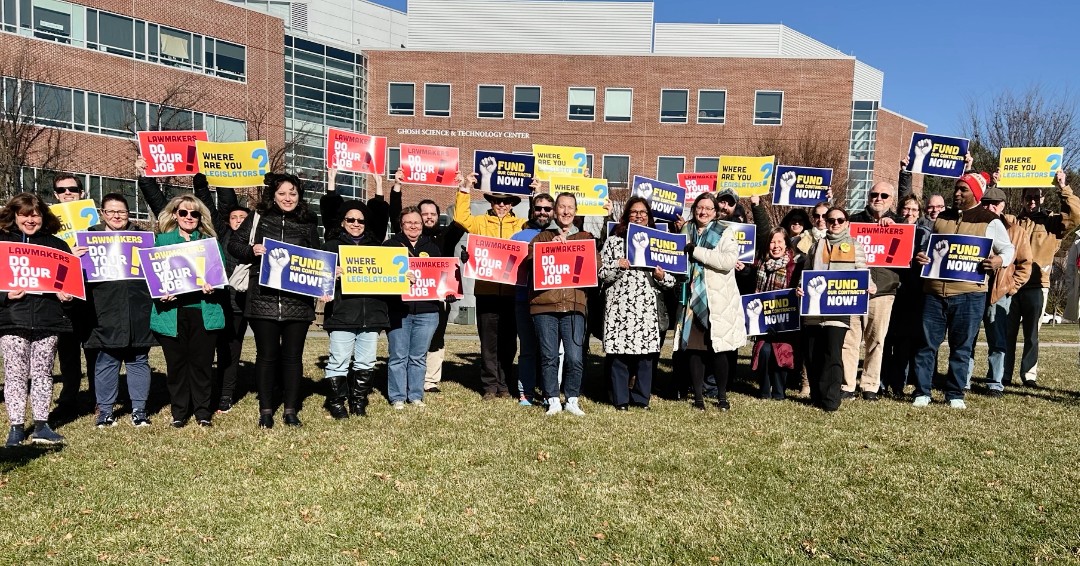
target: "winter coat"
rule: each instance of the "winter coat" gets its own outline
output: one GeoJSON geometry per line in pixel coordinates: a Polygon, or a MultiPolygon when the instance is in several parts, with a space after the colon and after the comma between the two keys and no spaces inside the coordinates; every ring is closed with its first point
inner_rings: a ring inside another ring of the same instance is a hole
{"type": "MultiPolygon", "coordinates": [[[[200,309],[205,330],[212,331],[225,328],[224,305],[227,300],[226,291],[220,289],[209,295],[199,291],[184,293],[167,302],[160,300],[153,301],[150,321],[151,331],[171,337],[178,337],[177,320],[177,308],[196,308],[200,309]]],[[[170,232],[158,234],[155,239],[155,246],[164,246],[188,242],[180,234],[178,228],[170,232]]],[[[204,238],[198,231],[191,234],[191,241],[204,238]]],[[[219,244],[217,249],[222,253],[219,244]]]]}
{"type": "MultiPolygon", "coordinates": [[[[347,203],[337,191],[325,193],[320,199],[320,214],[324,228],[324,238],[329,243],[337,240],[338,235],[345,233],[341,226],[343,215],[341,211],[347,203]]],[[[365,233],[376,245],[385,240],[387,231],[390,206],[380,194],[365,201],[366,210],[365,217],[365,233]]],[[[400,212],[400,192],[397,192],[398,210],[400,212]]]]}
{"type": "Polygon", "coordinates": [[[1003,222],[1006,226],[1007,232],[1015,248],[1013,262],[992,273],[991,277],[990,290],[988,294],[988,304],[992,305],[1005,296],[1012,296],[1028,283],[1032,275],[1032,266],[1033,256],[1028,235],[1025,230],[1012,215],[1003,215],[1003,222]]]}
{"type": "MultiPolygon", "coordinates": [[[[85,348],[98,349],[147,348],[157,344],[151,330],[151,315],[153,303],[147,284],[143,279],[134,280],[112,281],[87,284],[87,300],[92,310],[93,324],[91,332],[85,343],[85,348]]],[[[90,227],[88,231],[113,231],[103,223],[90,227]]],[[[138,229],[130,224],[121,230],[134,230],[138,229]]]]}
{"type": "Polygon", "coordinates": [[[735,266],[738,255],[738,248],[731,230],[725,230],[715,248],[711,249],[700,246],[693,248],[692,258],[704,265],[706,290],[709,308],[709,329],[713,352],[722,352],[736,350],[747,343],[745,318],[741,302],[741,297],[735,279],[735,266]]]}
{"type": "MultiPolygon", "coordinates": [[[[440,257],[441,249],[429,238],[421,234],[415,245],[411,245],[404,233],[399,232],[384,242],[384,246],[398,246],[407,248],[409,257],[440,257]]],[[[388,296],[387,300],[391,313],[406,314],[439,313],[442,307],[441,300],[404,301],[398,296],[388,296]]]]}
{"type": "MultiPolygon", "coordinates": [[[[867,269],[864,247],[853,239],[849,233],[845,233],[843,239],[835,245],[828,261],[818,261],[818,255],[829,249],[822,246],[829,246],[828,236],[819,239],[811,250],[804,258],[804,271],[839,270],[856,270],[867,269]]],[[[850,328],[851,315],[803,316],[801,323],[803,327],[815,325],[850,328]]]]}
{"type": "Polygon", "coordinates": [[[665,272],[663,279],[658,281],[653,276],[653,271],[633,268],[624,269],[619,267],[619,260],[626,258],[626,246],[624,237],[612,235],[608,237],[601,251],[601,260],[598,276],[605,289],[605,304],[603,326],[603,343],[605,353],[635,355],[656,353],[660,351],[661,336],[667,329],[667,319],[661,322],[660,311],[663,307],[662,295],[656,291],[663,289],[671,289],[675,283],[674,275],[665,272]]]}
{"type": "MultiPolygon", "coordinates": [[[[587,298],[585,290],[580,288],[566,288],[534,291],[530,294],[530,315],[542,314],[579,313],[583,315],[587,313],[587,298]]],[[[533,259],[533,248],[536,243],[552,242],[559,233],[561,229],[552,224],[553,228],[539,232],[530,245],[530,252],[526,261],[530,266],[533,259]]],[[[588,232],[578,231],[568,236],[568,242],[593,239],[592,235],[588,232]]]]}
{"type": "MultiPolygon", "coordinates": [[[[72,324],[70,311],[73,300],[66,303],[59,300],[55,293],[27,294],[20,299],[9,301],[7,292],[0,292],[0,334],[6,334],[16,330],[33,330],[55,334],[72,332],[72,324]]],[[[39,232],[27,238],[17,228],[12,232],[0,232],[0,241],[25,243],[48,247],[70,253],[70,249],[66,242],[53,235],[47,235],[39,232]]]]}
{"type": "MultiPolygon", "coordinates": [[[[294,293],[261,286],[258,281],[262,258],[255,255],[252,246],[248,245],[254,218],[254,213],[233,233],[228,245],[229,252],[242,262],[251,264],[250,277],[244,314],[247,319],[263,319],[280,321],[315,321],[314,298],[294,293]]],[[[284,213],[273,204],[269,210],[259,212],[259,223],[255,230],[254,244],[260,244],[267,238],[312,249],[321,249],[316,216],[310,213],[301,218],[295,211],[284,213]]]]}
{"type": "MultiPolygon", "coordinates": [[[[325,304],[323,328],[329,330],[382,329],[389,328],[389,309],[386,295],[343,295],[340,277],[335,284],[335,299],[325,304]]],[[[363,245],[369,246],[380,244],[369,236],[366,229],[359,243],[355,243],[347,233],[340,231],[336,238],[326,242],[323,249],[338,254],[340,246],[363,245]]]]}

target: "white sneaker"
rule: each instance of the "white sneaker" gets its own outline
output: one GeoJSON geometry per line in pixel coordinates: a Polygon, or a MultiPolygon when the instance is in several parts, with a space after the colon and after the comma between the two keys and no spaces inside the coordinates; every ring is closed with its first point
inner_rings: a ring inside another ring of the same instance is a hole
{"type": "Polygon", "coordinates": [[[563,409],[559,398],[555,397],[556,398],[549,398],[548,402],[548,409],[545,414],[549,416],[554,415],[562,411],[563,409]]]}
{"type": "Polygon", "coordinates": [[[912,404],[913,407],[921,408],[929,405],[931,401],[931,397],[927,395],[917,396],[914,400],[912,404]]]}
{"type": "Polygon", "coordinates": [[[397,401],[392,403],[392,408],[395,410],[403,410],[405,406],[405,403],[401,401],[397,401]]]}
{"type": "Polygon", "coordinates": [[[421,408],[426,407],[426,404],[421,400],[416,400],[414,401],[410,401],[410,404],[414,406],[415,407],[421,408]]]}
{"type": "Polygon", "coordinates": [[[955,409],[966,409],[966,405],[964,399],[953,399],[949,401],[949,407],[955,409]]]}
{"type": "Polygon", "coordinates": [[[567,401],[565,408],[566,411],[575,416],[584,416],[585,414],[580,408],[578,404],[578,397],[569,397],[567,401]]]}

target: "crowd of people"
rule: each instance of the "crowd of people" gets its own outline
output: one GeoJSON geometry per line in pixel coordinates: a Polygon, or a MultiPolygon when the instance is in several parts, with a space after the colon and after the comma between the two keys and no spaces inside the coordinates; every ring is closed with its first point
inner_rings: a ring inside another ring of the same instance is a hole
{"type": "MultiPolygon", "coordinates": [[[[962,408],[972,383],[973,348],[983,322],[990,366],[981,391],[998,398],[1017,375],[1026,387],[1038,386],[1039,327],[1047,298],[1053,259],[1066,232],[1080,224],[1080,203],[1059,172],[1055,179],[1063,212],[1043,210],[1045,188],[1024,189],[1021,210],[1005,211],[1006,196],[991,174],[968,171],[955,183],[952,208],[935,194],[924,205],[911,190],[911,174],[902,170],[898,185],[878,181],[869,191],[867,208],[851,214],[826,200],[808,209],[792,208],[775,227],[759,197],[743,202],[731,189],[700,194],[669,230],[686,235],[687,274],[633,267],[627,257],[628,225],[656,226],[646,198],[605,205],[616,226],[609,232],[602,217],[579,217],[574,194],[547,194],[535,180],[526,218],[512,212],[523,197],[480,191],[491,207],[483,215],[471,212],[476,175],[460,177],[451,223],[440,226],[440,205],[428,199],[403,207],[403,185],[394,181],[387,199],[381,176],[374,176],[375,195],[365,201],[344,199],[336,190],[333,168],[318,216],[308,208],[302,181],[290,174],[268,174],[253,210],[240,205],[233,188],[211,189],[202,175],[194,176],[192,191],[169,199],[139,159],[135,165],[139,189],[154,216],[155,246],[214,239],[231,285],[153,299],[141,280],[88,283],[85,302],[64,293],[0,292],[0,346],[5,366],[4,394],[10,425],[7,446],[64,441],[48,424],[53,400],[53,361],[59,358],[62,388],[53,415],[77,413],[84,356],[99,429],[114,426],[121,366],[125,367],[132,426],[151,426],[146,404],[151,389],[150,348],[162,346],[172,427],[211,427],[215,414],[230,412],[240,387],[238,368],[248,328],[254,337],[258,427],[270,429],[280,405],[284,425],[298,428],[305,346],[317,312],[314,298],[259,285],[265,238],[336,253],[342,246],[377,245],[404,247],[410,257],[468,257],[459,244],[466,233],[537,243],[597,240],[598,288],[539,289],[477,280],[474,289],[483,400],[513,399],[523,406],[544,405],[547,414],[585,415],[581,397],[590,334],[601,340],[610,401],[617,410],[648,409],[654,391],[664,390],[703,411],[710,395],[719,411],[729,410],[728,388],[740,348],[752,342],[750,365],[762,398],[783,400],[794,387],[824,411],[836,411],[846,399],[910,398],[916,408],[930,404],[940,345],[948,337],[948,368],[942,391],[949,407],[962,408]],[[915,224],[915,252],[907,268],[870,267],[869,306],[866,316],[804,316],[799,330],[748,337],[741,295],[800,287],[801,271],[868,269],[863,247],[850,236],[849,222],[915,224]],[[964,234],[991,238],[993,253],[978,266],[987,276],[985,283],[923,279],[919,268],[930,261],[930,234],[964,234]],[[757,225],[756,259],[741,262],[730,222],[757,225]],[[664,382],[655,379],[660,353],[671,330],[676,371],[664,382]],[[1016,368],[1020,329],[1025,337],[1016,368]],[[34,426],[25,426],[28,403],[34,426]]],[[[417,301],[381,294],[344,294],[339,280],[332,295],[322,297],[329,348],[325,372],[326,410],[335,420],[364,415],[375,387],[379,334],[387,334],[386,399],[394,410],[425,406],[425,396],[439,391],[451,297],[417,301]]],[[[0,209],[0,241],[38,244],[80,256],[88,252],[56,237],[62,223],[39,195],[22,192],[0,209]]],[[[101,220],[91,231],[135,231],[126,197],[110,192],[99,203],[101,220]]],[[[86,198],[80,178],[61,174],[52,185],[60,202],[86,198]]]]}

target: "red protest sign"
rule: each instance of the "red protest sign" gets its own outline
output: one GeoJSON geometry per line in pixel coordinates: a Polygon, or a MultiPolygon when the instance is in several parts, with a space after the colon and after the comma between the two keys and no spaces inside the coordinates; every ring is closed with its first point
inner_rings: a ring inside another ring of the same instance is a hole
{"type": "Polygon", "coordinates": [[[326,158],[329,167],[343,171],[381,175],[385,173],[386,137],[373,136],[336,128],[328,128],[326,158]]]}
{"type": "Polygon", "coordinates": [[[196,141],[208,141],[207,133],[204,129],[190,131],[159,131],[137,132],[141,156],[147,161],[145,176],[150,177],[177,176],[193,175],[200,172],[196,150],[196,141]]]}
{"type": "Polygon", "coordinates": [[[682,173],[677,173],[678,184],[686,189],[686,193],[684,202],[686,206],[691,206],[696,198],[703,192],[716,192],[718,173],[714,172],[700,173],[702,172],[684,172],[682,173]]]}
{"type": "Polygon", "coordinates": [[[28,292],[45,293],[63,292],[81,299],[85,299],[85,288],[80,261],[78,257],[54,248],[38,245],[6,242],[0,244],[0,250],[7,259],[4,273],[0,278],[0,291],[15,291],[24,290],[28,292]]]}
{"type": "Polygon", "coordinates": [[[456,186],[455,178],[459,170],[459,153],[458,148],[409,144],[400,144],[399,148],[402,177],[400,181],[404,183],[450,187],[456,186]]]}
{"type": "Polygon", "coordinates": [[[909,267],[913,256],[914,246],[915,224],[894,224],[887,226],[883,226],[873,223],[851,223],[849,229],[851,236],[863,246],[866,257],[866,262],[869,267],[909,267]]]}
{"type": "Polygon", "coordinates": [[[534,289],[538,291],[542,290],[566,288],[595,287],[598,283],[596,245],[594,239],[564,242],[553,242],[537,243],[534,248],[533,265],[533,275],[534,289]]]}
{"type": "Polygon", "coordinates": [[[466,249],[469,257],[462,270],[463,277],[506,284],[519,285],[527,284],[527,272],[521,268],[528,253],[528,242],[523,242],[470,234],[467,239],[466,249]]]}
{"type": "Polygon", "coordinates": [[[449,296],[460,298],[464,297],[457,273],[457,260],[453,258],[429,257],[409,257],[408,270],[413,273],[416,279],[409,289],[408,293],[402,294],[402,301],[442,300],[449,296]]]}

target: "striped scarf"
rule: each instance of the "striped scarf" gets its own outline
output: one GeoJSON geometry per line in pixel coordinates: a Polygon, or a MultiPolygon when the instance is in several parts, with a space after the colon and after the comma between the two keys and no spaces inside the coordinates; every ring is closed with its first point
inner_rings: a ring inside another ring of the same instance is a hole
{"type": "MultiPolygon", "coordinates": [[[[705,328],[709,328],[709,311],[707,291],[705,279],[705,266],[699,261],[688,255],[689,278],[684,288],[683,303],[686,307],[685,311],[681,336],[683,345],[687,344],[694,318],[705,328]]],[[[694,224],[690,222],[684,227],[683,232],[694,245],[708,250],[716,247],[725,229],[723,225],[714,221],[699,232],[694,224]]]]}

